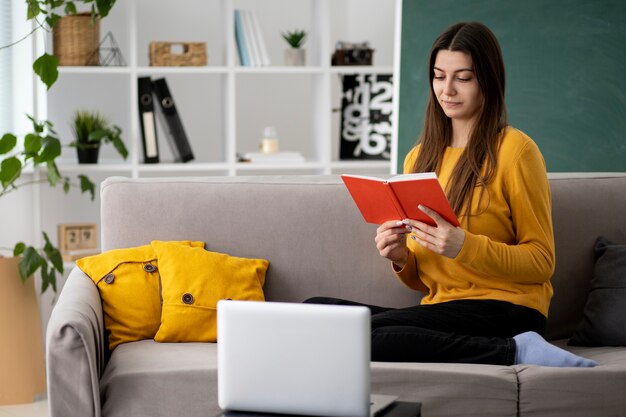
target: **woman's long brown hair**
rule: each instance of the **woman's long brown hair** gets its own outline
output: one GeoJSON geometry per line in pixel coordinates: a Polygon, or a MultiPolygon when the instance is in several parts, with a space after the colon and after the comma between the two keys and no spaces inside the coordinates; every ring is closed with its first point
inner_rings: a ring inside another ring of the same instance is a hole
{"type": "Polygon", "coordinates": [[[413,167],[413,172],[439,171],[446,147],[452,144],[452,123],[441,107],[433,90],[434,66],[437,54],[441,50],[459,51],[468,54],[472,60],[474,73],[477,79],[483,98],[477,120],[469,137],[468,143],[452,173],[446,191],[453,208],[458,217],[470,215],[473,191],[477,186],[482,188],[481,193],[492,179],[496,169],[498,151],[500,143],[500,134],[508,123],[504,98],[505,92],[505,72],[501,50],[497,40],[489,28],[479,22],[465,22],[453,25],[438,37],[431,48],[429,60],[429,77],[430,93],[425,115],[425,120],[422,134],[418,141],[421,145],[421,149],[413,167]]]}

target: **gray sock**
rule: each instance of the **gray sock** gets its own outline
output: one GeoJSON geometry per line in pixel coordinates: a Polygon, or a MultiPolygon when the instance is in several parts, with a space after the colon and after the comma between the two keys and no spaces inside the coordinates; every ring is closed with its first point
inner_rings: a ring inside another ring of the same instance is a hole
{"type": "Polygon", "coordinates": [[[594,367],[598,365],[597,362],[578,356],[555,346],[546,341],[543,337],[534,332],[526,332],[513,337],[516,343],[516,351],[515,364],[530,364],[557,367],[594,367]]]}

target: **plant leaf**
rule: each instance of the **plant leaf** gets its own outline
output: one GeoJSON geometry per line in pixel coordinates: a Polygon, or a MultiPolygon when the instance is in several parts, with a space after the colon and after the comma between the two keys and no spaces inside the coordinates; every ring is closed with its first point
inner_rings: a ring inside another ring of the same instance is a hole
{"type": "Polygon", "coordinates": [[[96,3],[98,10],[99,15],[103,18],[106,17],[115,3],[115,0],[96,0],[96,3]]]}
{"type": "Polygon", "coordinates": [[[93,201],[95,197],[95,186],[93,182],[86,176],[84,175],[77,175],[80,180],[81,193],[89,192],[91,196],[91,200],[93,201]]]}
{"type": "Polygon", "coordinates": [[[32,19],[39,15],[42,11],[37,0],[27,0],[27,20],[28,20],[32,19]]]}
{"type": "Polygon", "coordinates": [[[61,154],[61,145],[60,140],[56,138],[51,136],[45,136],[42,141],[42,146],[41,150],[39,154],[35,159],[35,163],[41,163],[53,161],[57,157],[61,154]]]}
{"type": "MultiPolygon", "coordinates": [[[[44,268],[41,269],[41,276],[42,280],[41,293],[43,294],[47,289],[50,283],[50,279],[48,273],[48,269],[44,267],[44,268]]],[[[55,271],[52,268],[51,271],[55,271]]]]}
{"type": "Polygon", "coordinates": [[[96,142],[100,141],[104,139],[108,139],[110,135],[110,132],[106,129],[99,129],[89,133],[88,137],[88,141],[91,142],[96,142]]]}
{"type": "Polygon", "coordinates": [[[13,134],[7,133],[8,134],[4,134],[0,140],[0,154],[5,154],[12,150],[15,146],[17,142],[17,138],[13,134]]]}
{"type": "Polygon", "coordinates": [[[36,157],[41,148],[41,136],[31,133],[30,133],[25,136],[24,143],[24,149],[27,159],[36,157]]]}
{"type": "Polygon", "coordinates": [[[70,190],[71,184],[70,186],[69,178],[65,177],[64,179],[63,177],[63,189],[65,194],[67,194],[70,190]]]}
{"type": "Polygon", "coordinates": [[[21,173],[22,163],[18,158],[14,157],[11,157],[4,159],[0,165],[0,181],[2,184],[3,188],[5,188],[19,177],[21,173]]]}
{"type": "Polygon", "coordinates": [[[37,251],[34,247],[28,246],[23,253],[21,261],[19,263],[19,269],[21,278],[23,282],[29,277],[38,269],[43,266],[47,264],[45,260],[37,251]]]}
{"type": "Polygon", "coordinates": [[[45,53],[37,59],[33,64],[33,70],[40,78],[43,83],[46,84],[48,90],[56,81],[58,77],[58,64],[59,62],[57,58],[46,53],[45,53]]]}
{"type": "Polygon", "coordinates": [[[63,273],[63,262],[62,257],[60,252],[51,242],[46,232],[42,232],[46,243],[45,244],[43,249],[47,257],[50,261],[55,269],[61,273],[63,273]]]}
{"type": "Polygon", "coordinates": [[[68,2],[65,6],[65,13],[68,15],[76,14],[77,12],[77,10],[75,4],[72,2],[68,2]]]}
{"type": "Polygon", "coordinates": [[[15,246],[13,252],[13,256],[17,257],[18,256],[22,254],[26,247],[25,243],[23,242],[18,242],[15,246]]]}
{"type": "Polygon", "coordinates": [[[56,186],[56,185],[61,179],[61,175],[55,162],[54,161],[50,161],[48,162],[47,163],[47,175],[48,181],[51,186],[56,186]]]}
{"type": "Polygon", "coordinates": [[[51,13],[45,20],[49,27],[53,28],[61,17],[59,15],[55,13],[51,13]]]}

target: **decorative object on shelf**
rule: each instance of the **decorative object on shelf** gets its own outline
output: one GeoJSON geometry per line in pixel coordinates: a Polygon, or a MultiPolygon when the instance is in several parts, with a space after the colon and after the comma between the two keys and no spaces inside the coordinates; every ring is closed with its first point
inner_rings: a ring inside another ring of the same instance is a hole
{"type": "Polygon", "coordinates": [[[261,67],[270,65],[269,55],[256,11],[250,10],[234,9],[234,32],[236,45],[241,65],[247,67],[261,67]]]}
{"type": "Polygon", "coordinates": [[[40,312],[33,279],[22,282],[19,271],[19,258],[15,257],[7,258],[0,256],[0,329],[3,339],[2,353],[0,357],[0,367],[2,374],[0,381],[0,405],[26,403],[45,398],[46,389],[44,356],[40,312]]]}
{"type": "Polygon", "coordinates": [[[74,133],[75,139],[69,146],[76,147],[78,156],[79,163],[87,164],[90,163],[97,163],[100,147],[102,143],[112,143],[122,157],[126,159],[129,154],[121,138],[121,130],[118,126],[110,124],[106,118],[96,111],[83,110],[79,110],[73,115],[72,126],[74,133]]]}
{"type": "Polygon", "coordinates": [[[392,127],[391,123],[393,106],[392,99],[393,95],[392,74],[349,74],[343,76],[340,145],[340,159],[366,159],[389,160],[391,143],[392,127]]]}
{"type": "Polygon", "coordinates": [[[238,154],[238,161],[241,162],[266,163],[298,163],[306,161],[300,152],[288,151],[279,151],[279,142],[275,127],[271,126],[268,126],[263,129],[263,133],[259,145],[259,152],[250,152],[242,154],[238,154]]]}
{"type": "Polygon", "coordinates": [[[306,39],[307,32],[303,30],[295,30],[281,33],[282,36],[290,46],[290,48],[286,49],[284,54],[285,60],[285,65],[290,66],[305,66],[305,50],[300,48],[306,39]]]}
{"type": "Polygon", "coordinates": [[[63,16],[57,21],[53,28],[53,54],[58,60],[60,66],[96,66],[100,65],[98,49],[100,38],[100,17],[92,17],[91,13],[78,13],[78,14],[63,16]]]}
{"type": "Polygon", "coordinates": [[[98,48],[93,53],[93,55],[98,55],[98,57],[91,56],[89,60],[98,60],[101,66],[127,66],[126,62],[116,41],[112,33],[109,31],[100,43],[98,48]]]}
{"type": "Polygon", "coordinates": [[[341,41],[336,43],[334,52],[331,59],[331,65],[335,66],[358,65],[372,65],[373,61],[373,54],[374,50],[370,48],[368,42],[356,43],[343,42],[341,41]]]}
{"type": "Polygon", "coordinates": [[[185,131],[176,105],[165,78],[161,78],[152,81],[153,91],[159,104],[157,107],[157,114],[160,121],[165,130],[168,141],[176,162],[188,162],[195,158],[185,131]]]}
{"type": "Polygon", "coordinates": [[[238,154],[238,162],[263,163],[271,164],[290,163],[300,163],[305,162],[305,159],[300,152],[290,151],[278,151],[270,153],[262,152],[249,152],[241,154],[238,154]]]}
{"type": "Polygon", "coordinates": [[[271,126],[268,126],[263,129],[263,134],[261,140],[259,144],[259,151],[262,153],[275,153],[279,151],[279,143],[275,127],[271,126]]]}
{"type": "Polygon", "coordinates": [[[206,66],[208,61],[207,54],[207,47],[205,42],[150,42],[149,47],[150,66],[206,66]]]}
{"type": "Polygon", "coordinates": [[[96,227],[96,223],[81,223],[79,224],[58,224],[58,246],[64,261],[74,261],[83,257],[99,254],[96,227]]]}

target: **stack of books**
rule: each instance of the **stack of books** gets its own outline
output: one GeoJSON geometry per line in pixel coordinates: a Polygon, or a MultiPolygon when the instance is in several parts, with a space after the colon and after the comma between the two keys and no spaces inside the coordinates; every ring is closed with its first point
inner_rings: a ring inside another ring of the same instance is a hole
{"type": "Polygon", "coordinates": [[[241,162],[266,163],[296,163],[303,162],[306,160],[300,152],[283,151],[279,152],[273,152],[269,153],[259,152],[250,152],[242,154],[238,154],[238,161],[241,162]]]}
{"type": "Polygon", "coordinates": [[[270,65],[270,59],[260,26],[258,17],[255,10],[234,9],[234,23],[236,44],[241,65],[247,67],[261,67],[270,65]]]}

